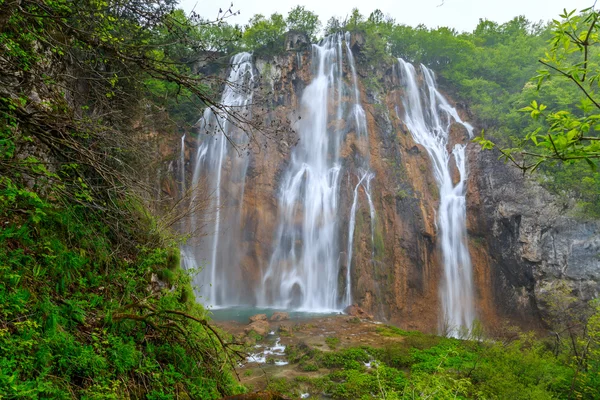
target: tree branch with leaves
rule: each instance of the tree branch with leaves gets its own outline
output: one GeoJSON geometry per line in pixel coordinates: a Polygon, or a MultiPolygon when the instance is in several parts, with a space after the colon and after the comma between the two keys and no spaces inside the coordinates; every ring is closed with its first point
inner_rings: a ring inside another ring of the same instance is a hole
{"type": "MultiPolygon", "coordinates": [[[[532,172],[545,163],[585,161],[592,169],[596,171],[600,157],[600,67],[598,60],[600,56],[599,35],[600,31],[599,12],[592,7],[578,13],[574,10],[570,12],[564,11],[559,20],[552,21],[553,31],[549,49],[539,61],[544,67],[534,78],[538,90],[551,79],[561,79],[566,80],[576,87],[580,95],[580,99],[576,109],[550,109],[540,101],[535,100],[519,111],[529,113],[531,118],[540,124],[538,128],[526,134],[516,147],[500,149],[503,159],[511,162],[525,172],[532,172]]],[[[495,148],[496,144],[486,138],[483,133],[474,140],[485,149],[495,148]]]]}

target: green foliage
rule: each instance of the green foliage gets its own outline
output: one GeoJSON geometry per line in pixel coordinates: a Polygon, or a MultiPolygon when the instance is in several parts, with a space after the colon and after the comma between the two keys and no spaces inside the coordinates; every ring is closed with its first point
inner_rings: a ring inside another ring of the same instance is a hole
{"type": "MultiPolygon", "coordinates": [[[[600,106],[597,99],[597,81],[600,77],[600,70],[595,60],[598,53],[598,13],[590,8],[579,13],[564,11],[559,20],[554,20],[547,30],[552,30],[549,50],[544,46],[535,53],[543,67],[533,79],[536,84],[526,83],[521,93],[512,95],[511,107],[527,115],[529,120],[511,112],[506,114],[505,121],[507,128],[514,128],[515,137],[507,138],[507,134],[498,135],[492,132],[490,141],[482,135],[475,140],[485,149],[493,148],[497,142],[501,148],[502,157],[524,171],[541,171],[544,175],[543,184],[554,192],[578,199],[576,214],[597,218],[600,214],[598,198],[600,191],[600,174],[597,169],[600,152],[599,124],[600,106]],[[523,138],[519,131],[527,132],[523,138]]],[[[485,43],[495,43],[493,32],[498,25],[485,24],[477,32],[485,43]]],[[[512,32],[519,32],[525,24],[515,20],[510,27],[512,32]]],[[[520,44],[522,39],[516,42],[518,48],[526,48],[520,44]]]]}
{"type": "Polygon", "coordinates": [[[598,355],[598,340],[600,307],[587,322],[587,328],[593,338],[590,354],[584,367],[576,363],[571,363],[570,350],[565,348],[556,353],[545,339],[535,339],[534,334],[521,334],[515,339],[506,342],[496,341],[491,342],[452,339],[383,327],[380,333],[392,332],[397,334],[387,337],[403,339],[390,341],[383,347],[356,347],[324,352],[312,349],[305,345],[291,346],[286,349],[290,362],[298,365],[298,369],[303,372],[326,371],[323,376],[316,378],[300,376],[292,380],[275,380],[268,388],[296,397],[301,393],[321,394],[337,399],[410,399],[425,398],[448,399],[533,399],[572,398],[593,399],[600,395],[597,383],[598,359],[591,354],[598,355]]]}
{"type": "Polygon", "coordinates": [[[335,350],[340,343],[340,339],[336,337],[327,337],[326,339],[325,337],[325,342],[328,346],[330,349],[335,350]]]}
{"type": "Polygon", "coordinates": [[[380,335],[386,337],[403,336],[418,335],[422,335],[420,332],[416,331],[406,331],[396,327],[389,325],[383,325],[385,326],[377,327],[376,332],[380,335]]]}
{"type": "Polygon", "coordinates": [[[214,333],[193,319],[205,320],[205,310],[192,302],[181,302],[181,293],[190,290],[189,277],[182,272],[168,269],[174,252],[167,248],[144,249],[138,254],[120,258],[111,256],[113,246],[101,219],[84,207],[60,207],[4,177],[0,189],[0,218],[3,228],[0,232],[0,327],[0,392],[10,397],[44,398],[98,397],[119,399],[132,390],[142,396],[190,393],[199,398],[218,398],[239,389],[229,374],[221,372],[221,362],[213,364],[203,361],[208,356],[225,361],[226,354],[211,346],[214,333]],[[169,271],[173,290],[147,291],[154,271],[169,271]]]}
{"type": "Polygon", "coordinates": [[[126,8],[118,1],[29,0],[18,2],[0,1],[0,81],[0,258],[0,397],[15,398],[216,398],[242,391],[230,374],[230,354],[219,342],[220,334],[207,322],[205,310],[195,303],[189,276],[179,269],[179,254],[167,232],[159,230],[140,194],[139,177],[151,163],[146,154],[148,125],[160,130],[149,115],[155,112],[176,124],[185,125],[186,113],[198,115],[201,108],[214,103],[203,77],[191,73],[187,62],[202,46],[195,23],[174,10],[175,0],[149,0],[129,2],[126,8]],[[174,112],[176,102],[187,104],[181,115],[174,112]]]}
{"type": "Polygon", "coordinates": [[[283,50],[283,41],[286,25],[285,20],[281,14],[273,13],[268,20],[263,15],[258,14],[251,18],[248,25],[245,28],[242,39],[245,48],[249,50],[254,50],[255,54],[272,55],[279,53],[283,50]]]}
{"type": "Polygon", "coordinates": [[[288,30],[301,32],[307,35],[310,40],[314,42],[318,40],[316,36],[322,26],[318,16],[313,11],[306,10],[304,6],[295,6],[288,14],[286,21],[288,30]]]}

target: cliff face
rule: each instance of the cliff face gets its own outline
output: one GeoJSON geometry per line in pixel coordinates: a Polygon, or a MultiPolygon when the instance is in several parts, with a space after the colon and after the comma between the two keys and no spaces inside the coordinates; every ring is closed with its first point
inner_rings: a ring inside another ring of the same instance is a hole
{"type": "Polygon", "coordinates": [[[561,199],[546,191],[531,177],[524,177],[519,170],[499,161],[497,152],[482,152],[473,144],[470,153],[472,167],[469,198],[470,232],[473,237],[484,239],[487,249],[494,305],[499,312],[512,319],[518,319],[535,325],[546,310],[544,295],[560,287],[565,287],[582,300],[586,301],[598,296],[600,288],[600,221],[583,221],[569,215],[574,206],[572,201],[561,199]]]}
{"type": "MultiPolygon", "coordinates": [[[[439,293],[442,265],[436,223],[439,195],[428,154],[423,147],[415,143],[402,120],[402,89],[393,65],[372,68],[358,66],[358,83],[369,134],[368,139],[348,130],[340,151],[344,173],[341,178],[339,214],[349,216],[356,184],[348,171],[359,169],[359,156],[368,158],[373,173],[371,195],[376,211],[375,222],[371,218],[364,192],[359,193],[350,277],[354,302],[379,318],[406,328],[434,331],[439,327],[439,293]]],[[[560,281],[564,281],[585,299],[594,296],[600,287],[600,223],[580,222],[565,216],[563,206],[547,192],[515,170],[499,162],[491,152],[482,152],[474,145],[468,145],[469,176],[467,197],[468,241],[473,267],[476,313],[483,324],[492,327],[505,318],[534,326],[539,323],[539,295],[560,281]]],[[[267,135],[257,135],[251,150],[241,208],[239,241],[231,251],[239,254],[239,291],[249,304],[273,253],[273,237],[278,225],[278,191],[282,176],[298,138],[294,132],[273,139],[267,135]]],[[[254,107],[268,110],[263,116],[267,120],[298,122],[301,95],[312,78],[311,51],[306,50],[254,61],[256,81],[254,89],[261,99],[254,107]]],[[[188,138],[186,142],[186,175],[191,178],[196,142],[188,138]]],[[[458,125],[452,128],[450,144],[468,142],[466,131],[458,125]]],[[[347,243],[349,219],[343,216],[339,221],[340,243],[347,243]]],[[[340,286],[346,273],[347,252],[340,245],[340,286]]]]}

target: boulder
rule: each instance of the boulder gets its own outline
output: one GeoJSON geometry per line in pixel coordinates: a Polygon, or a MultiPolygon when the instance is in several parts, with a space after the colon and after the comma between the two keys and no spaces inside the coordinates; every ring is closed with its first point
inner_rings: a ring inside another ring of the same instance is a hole
{"type": "Polygon", "coordinates": [[[293,329],[293,327],[289,324],[281,324],[278,329],[279,333],[284,335],[288,335],[288,336],[292,333],[293,329]]]}
{"type": "Polygon", "coordinates": [[[253,331],[257,334],[261,336],[265,336],[270,331],[270,327],[268,322],[265,320],[259,320],[251,323],[243,330],[247,334],[253,331]]]}
{"type": "Polygon", "coordinates": [[[259,392],[230,396],[222,398],[222,400],[289,400],[289,398],[275,392],[265,391],[259,391],[259,392]]]}
{"type": "Polygon", "coordinates": [[[363,319],[367,319],[372,320],[373,318],[374,317],[366,312],[356,304],[354,304],[345,308],[344,311],[347,315],[354,317],[357,317],[363,319]]]}
{"type": "Polygon", "coordinates": [[[266,314],[257,314],[255,315],[254,315],[249,318],[251,324],[252,323],[258,321],[267,321],[267,317],[266,314]]]}
{"type": "Polygon", "coordinates": [[[289,320],[289,316],[288,313],[284,312],[274,312],[270,319],[271,322],[276,322],[289,320]]]}

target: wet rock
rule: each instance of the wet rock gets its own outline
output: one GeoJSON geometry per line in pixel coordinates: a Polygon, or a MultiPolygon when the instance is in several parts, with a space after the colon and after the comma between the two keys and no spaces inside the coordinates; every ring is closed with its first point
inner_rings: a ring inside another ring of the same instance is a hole
{"type": "Polygon", "coordinates": [[[270,328],[269,323],[265,320],[259,320],[249,324],[244,330],[245,333],[248,334],[253,331],[257,334],[261,336],[265,336],[270,330],[270,328]]]}
{"type": "Polygon", "coordinates": [[[257,314],[255,315],[254,315],[249,318],[251,324],[252,323],[258,321],[267,321],[267,317],[266,314],[257,314]]]}
{"type": "Polygon", "coordinates": [[[595,298],[600,288],[600,221],[582,220],[569,211],[575,209],[575,199],[554,195],[541,186],[534,177],[524,176],[520,170],[498,161],[498,153],[489,151],[483,152],[473,147],[469,155],[471,176],[469,185],[472,195],[468,196],[468,211],[471,215],[470,233],[482,238],[482,242],[487,244],[489,254],[494,263],[491,273],[494,302],[502,313],[512,318],[519,317],[526,319],[541,312],[542,316],[547,312],[543,298],[559,281],[583,302],[595,298]]]}
{"type": "Polygon", "coordinates": [[[289,316],[288,313],[284,312],[274,312],[270,319],[271,322],[276,322],[289,320],[289,316]]]}
{"type": "Polygon", "coordinates": [[[413,145],[408,151],[409,154],[420,154],[420,150],[418,146],[417,145],[413,145]]]}
{"type": "Polygon", "coordinates": [[[289,324],[281,324],[278,329],[278,330],[280,334],[289,335],[292,333],[293,329],[291,325],[289,324]]]}
{"type": "Polygon", "coordinates": [[[344,309],[344,313],[345,313],[352,317],[357,317],[363,319],[367,319],[372,320],[373,318],[374,317],[366,312],[356,304],[354,304],[349,306],[344,309]]]}
{"type": "Polygon", "coordinates": [[[286,51],[295,50],[302,50],[308,48],[310,45],[310,40],[308,36],[304,33],[297,31],[290,31],[285,34],[285,41],[286,51]]]}
{"type": "Polygon", "coordinates": [[[268,391],[260,391],[253,393],[245,394],[230,396],[222,398],[221,400],[288,400],[289,398],[274,392],[268,391]]]}

